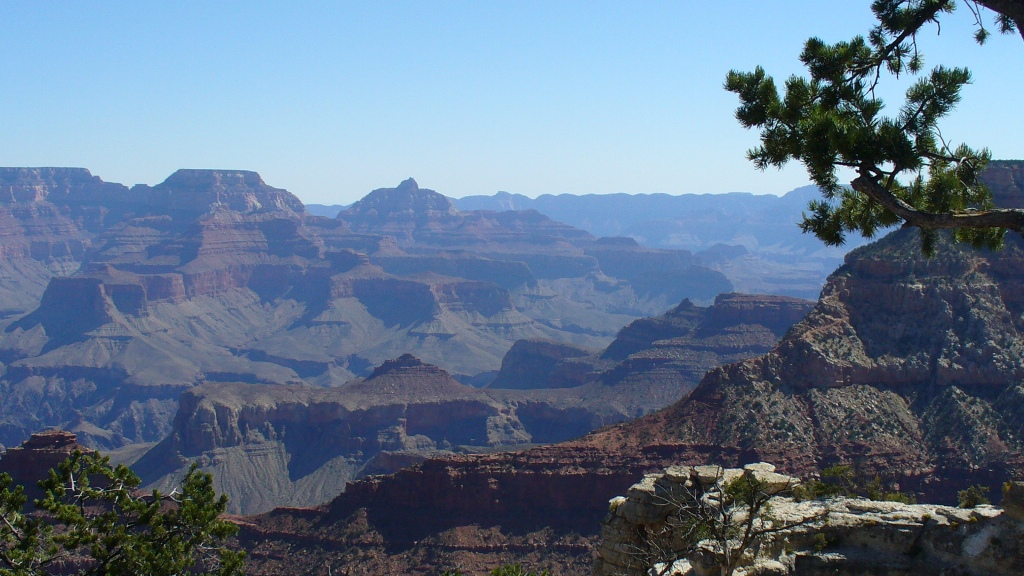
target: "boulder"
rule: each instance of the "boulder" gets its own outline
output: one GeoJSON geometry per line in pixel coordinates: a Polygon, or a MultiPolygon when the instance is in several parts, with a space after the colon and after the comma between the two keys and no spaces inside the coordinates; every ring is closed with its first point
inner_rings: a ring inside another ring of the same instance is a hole
{"type": "MultiPolygon", "coordinates": [[[[748,549],[734,551],[741,556],[735,575],[750,576],[824,576],[828,574],[856,574],[864,576],[886,576],[892,574],[960,574],[1004,576],[1017,575],[1024,564],[1024,524],[1017,512],[1020,503],[1016,488],[1007,489],[1009,507],[980,506],[970,510],[931,504],[909,504],[844,497],[820,501],[800,501],[768,491],[765,517],[754,519],[753,528],[772,527],[748,549]]],[[[674,511],[659,510],[659,514],[622,514],[626,511],[649,509],[654,487],[683,480],[676,469],[672,472],[648,474],[623,497],[612,500],[617,504],[602,526],[602,540],[593,572],[595,576],[654,573],[693,576],[716,576],[720,573],[721,543],[714,540],[688,540],[692,525],[679,518],[694,518],[683,511],[698,508],[700,498],[721,497],[716,486],[702,482],[705,492],[689,491],[690,500],[677,500],[674,511]]],[[[734,469],[706,466],[694,466],[694,475],[699,481],[749,474],[768,477],[777,476],[770,464],[760,463],[734,469]]],[[[734,519],[741,526],[747,511],[734,509],[734,519]]],[[[794,485],[798,479],[786,477],[786,485],[794,485]]]]}

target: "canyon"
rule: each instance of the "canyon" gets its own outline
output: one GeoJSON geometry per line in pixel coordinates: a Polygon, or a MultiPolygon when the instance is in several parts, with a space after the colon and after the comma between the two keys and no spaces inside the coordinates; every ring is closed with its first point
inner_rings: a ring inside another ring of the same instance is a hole
{"type": "MultiPolygon", "coordinates": [[[[351,575],[387,571],[424,574],[455,565],[479,572],[510,561],[563,574],[588,574],[599,543],[598,526],[608,512],[607,502],[647,475],[670,466],[712,464],[736,466],[759,461],[777,462],[781,473],[807,477],[833,464],[847,464],[859,474],[930,502],[952,503],[958,490],[974,485],[997,487],[1006,480],[1023,477],[1020,369],[1024,366],[1020,300],[1024,241],[1008,235],[1003,250],[990,252],[941,239],[935,258],[922,256],[919,236],[912,230],[900,230],[853,252],[829,279],[816,306],[765,355],[712,369],[689,395],[666,409],[593,432],[579,439],[520,452],[435,458],[389,476],[376,476],[353,482],[333,502],[314,509],[282,508],[243,520],[242,539],[250,546],[255,574],[279,570],[283,546],[310,566],[348,565],[351,575]]],[[[552,365],[578,360],[569,354],[552,365]]]]}
{"type": "MultiPolygon", "coordinates": [[[[11,446],[45,423],[67,426],[89,445],[150,451],[136,462],[156,485],[169,486],[191,458],[217,473],[241,512],[263,513],[237,518],[251,573],[433,574],[455,566],[473,574],[510,561],[567,575],[590,573],[609,501],[649,474],[673,466],[774,461],[785,475],[811,477],[827,465],[848,464],[859,474],[932,502],[951,502],[957,491],[972,485],[994,486],[1024,474],[1022,405],[1024,241],[1008,236],[1002,251],[981,251],[940,237],[936,258],[923,257],[915,231],[899,230],[847,254],[813,304],[795,298],[730,293],[733,283],[688,251],[645,248],[633,238],[598,238],[530,211],[462,212],[449,200],[410,181],[374,192],[333,219],[308,215],[250,173],[186,173],[105,210],[91,209],[94,194],[133,196],[82,174],[18,175],[44,184],[7,186],[24,235],[8,257],[15,284],[35,289],[39,302],[11,297],[0,343],[4,408],[0,440],[11,446]],[[168,209],[179,189],[181,196],[211,202],[204,213],[168,209]],[[79,239],[56,239],[72,229],[79,239]]],[[[1024,164],[998,161],[986,176],[1000,206],[1019,202],[1024,164]]]]}
{"type": "Polygon", "coordinates": [[[249,515],[281,506],[313,506],[330,499],[346,488],[348,482],[368,475],[388,473],[443,454],[495,451],[566,441],[608,424],[621,422],[668,405],[689,393],[709,368],[738,359],[752,357],[769,350],[790,325],[810,309],[812,303],[794,298],[721,294],[711,307],[698,307],[687,300],[662,316],[637,320],[624,328],[604,352],[586,355],[583,350],[544,340],[517,340],[503,362],[497,379],[485,389],[461,384],[448,373],[409,354],[384,362],[367,377],[329,388],[243,383],[207,383],[183,392],[170,434],[133,465],[151,486],[170,491],[194,460],[214,475],[216,488],[230,497],[229,511],[249,515]],[[551,352],[574,353],[551,365],[550,378],[541,378],[536,369],[551,352]]]}
{"type": "Polygon", "coordinates": [[[723,275],[697,264],[688,251],[647,249],[628,239],[602,239],[534,212],[459,212],[445,197],[407,180],[397,187],[376,190],[336,219],[309,215],[294,194],[266,185],[255,171],[180,170],[157,186],[108,184],[84,169],[62,168],[0,168],[0,218],[4,223],[0,334],[0,392],[0,443],[14,445],[46,425],[73,430],[83,443],[110,451],[160,441],[170,434],[179,395],[198,385],[219,382],[335,387],[368,374],[375,366],[406,353],[443,368],[463,383],[486,384],[496,374],[504,355],[517,339],[544,339],[594,350],[603,348],[623,325],[636,318],[662,312],[686,296],[703,303],[732,288],[723,275]]]}

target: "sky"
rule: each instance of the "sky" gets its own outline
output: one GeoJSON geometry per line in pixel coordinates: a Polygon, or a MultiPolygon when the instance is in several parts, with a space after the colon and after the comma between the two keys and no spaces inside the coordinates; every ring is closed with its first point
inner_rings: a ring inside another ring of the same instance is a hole
{"type": "MultiPolygon", "coordinates": [[[[158,184],[179,167],[257,170],[268,184],[289,190],[308,203],[349,204],[376,188],[394,186],[407,177],[451,197],[507,191],[533,197],[550,193],[782,193],[810,182],[801,165],[759,173],[744,157],[758,137],[735,122],[736,97],[722,88],[726,72],[763,66],[779,80],[802,71],[797,57],[807,37],[839,42],[867,32],[873,22],[868,1],[719,1],[629,2],[525,0],[320,2],[206,1],[147,2],[6,0],[0,4],[0,166],[83,166],[108,182],[158,184]]],[[[921,41],[927,64],[969,66],[976,79],[942,133],[951,141],[989,147],[995,158],[1024,158],[1020,96],[1024,91],[1024,43],[1020,36],[996,36],[980,48],[972,39],[974,18],[964,7],[944,22],[939,36],[929,32],[921,41]]]]}

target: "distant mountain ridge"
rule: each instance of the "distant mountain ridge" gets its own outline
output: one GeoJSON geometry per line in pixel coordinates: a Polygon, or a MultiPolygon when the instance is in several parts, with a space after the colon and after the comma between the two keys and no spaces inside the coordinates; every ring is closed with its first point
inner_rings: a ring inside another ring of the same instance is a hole
{"type": "MultiPolygon", "coordinates": [[[[805,186],[781,196],[745,193],[703,194],[547,194],[534,198],[506,192],[449,199],[453,206],[462,211],[480,210],[497,212],[534,210],[554,220],[574,226],[598,237],[628,237],[648,248],[679,249],[693,252],[699,262],[725,274],[738,291],[787,295],[805,298],[815,298],[829,273],[841,264],[844,253],[868,241],[852,235],[844,247],[829,247],[813,236],[803,234],[797,226],[809,200],[820,197],[817,187],[805,186]]],[[[333,216],[352,207],[307,205],[312,213],[333,216]]]]}
{"type": "MultiPolygon", "coordinates": [[[[766,194],[759,195],[745,192],[670,195],[665,193],[635,194],[546,194],[533,198],[501,191],[491,196],[469,196],[452,200],[462,210],[480,209],[497,211],[534,209],[551,217],[587,230],[598,236],[630,236],[651,247],[673,247],[698,251],[714,244],[745,237],[740,227],[756,216],[756,221],[782,217],[788,220],[776,224],[795,223],[794,214],[798,216],[810,199],[820,196],[816,187],[804,186],[781,196],[766,194]],[[657,229],[642,228],[642,223],[680,221],[699,225],[693,230],[679,230],[672,233],[667,228],[657,229]],[[727,216],[735,219],[721,228],[708,227],[716,216],[727,216]]],[[[750,234],[749,242],[758,237],[750,234]]],[[[752,242],[747,248],[757,248],[752,242]]]]}
{"type": "Polygon", "coordinates": [[[516,339],[548,339],[592,349],[602,348],[629,320],[664,310],[686,296],[705,303],[733,287],[723,275],[698,264],[687,251],[644,248],[631,241],[605,240],[532,211],[460,211],[444,196],[408,180],[393,188],[378,188],[336,220],[309,214],[293,193],[267,185],[255,171],[181,169],[156,186],[108,184],[81,168],[0,168],[0,174],[0,400],[0,443],[15,445],[41,426],[62,426],[77,434],[81,442],[105,449],[159,440],[168,435],[180,393],[210,382],[331,386],[341,385],[386,360],[409,352],[467,382],[486,383],[516,339]]]}
{"type": "MultiPolygon", "coordinates": [[[[758,195],[744,192],[672,195],[663,193],[563,194],[546,194],[533,198],[521,194],[498,192],[492,195],[475,195],[449,199],[455,207],[462,211],[485,210],[498,212],[524,210],[535,210],[555,220],[575,226],[599,237],[628,236],[649,247],[682,249],[701,251],[720,243],[741,245],[751,251],[776,242],[764,242],[762,231],[745,229],[745,225],[754,222],[762,225],[766,222],[776,225],[796,224],[808,201],[821,196],[815,186],[804,186],[780,196],[768,194],[758,195]]],[[[306,204],[307,210],[315,214],[334,217],[353,205],[306,204]]],[[[795,238],[809,238],[798,233],[789,234],[777,227],[772,232],[795,238]]],[[[820,243],[806,242],[808,249],[821,249],[820,243]]],[[[858,245],[865,243],[851,238],[858,245]]]]}

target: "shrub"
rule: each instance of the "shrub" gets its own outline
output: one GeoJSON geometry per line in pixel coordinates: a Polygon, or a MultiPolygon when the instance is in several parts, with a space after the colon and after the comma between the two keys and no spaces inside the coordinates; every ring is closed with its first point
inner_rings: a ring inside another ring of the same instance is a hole
{"type": "Polygon", "coordinates": [[[979,505],[990,504],[991,502],[987,496],[991,489],[982,485],[974,485],[958,492],[957,495],[960,508],[974,508],[979,505]]]}

